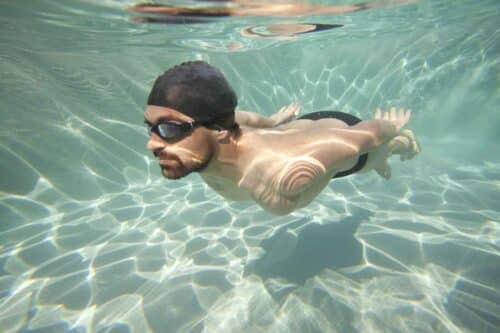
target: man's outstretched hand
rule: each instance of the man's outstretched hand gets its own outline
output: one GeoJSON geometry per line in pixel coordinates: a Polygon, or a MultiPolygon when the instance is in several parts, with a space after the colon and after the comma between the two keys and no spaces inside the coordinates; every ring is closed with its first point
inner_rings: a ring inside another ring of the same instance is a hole
{"type": "Polygon", "coordinates": [[[295,102],[283,107],[276,113],[269,117],[274,122],[274,126],[277,126],[291,121],[295,119],[298,114],[299,114],[301,107],[300,103],[296,102],[295,102]]]}

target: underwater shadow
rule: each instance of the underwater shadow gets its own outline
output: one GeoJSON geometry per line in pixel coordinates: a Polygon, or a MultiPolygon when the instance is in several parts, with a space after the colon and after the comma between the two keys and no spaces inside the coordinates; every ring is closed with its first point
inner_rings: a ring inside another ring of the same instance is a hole
{"type": "Polygon", "coordinates": [[[340,221],[323,224],[312,224],[305,227],[297,234],[288,230],[289,226],[285,227],[278,231],[271,237],[262,241],[261,246],[266,251],[265,255],[249,264],[245,269],[245,275],[256,274],[264,280],[271,278],[282,278],[289,282],[302,285],[308,279],[317,275],[327,268],[332,270],[362,264],[362,244],[353,236],[361,223],[368,220],[372,213],[366,210],[362,210],[356,214],[340,221]]]}

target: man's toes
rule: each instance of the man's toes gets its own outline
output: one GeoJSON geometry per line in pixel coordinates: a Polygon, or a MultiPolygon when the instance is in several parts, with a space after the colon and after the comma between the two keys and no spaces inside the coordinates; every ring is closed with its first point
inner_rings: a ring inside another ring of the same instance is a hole
{"type": "Polygon", "coordinates": [[[385,164],[375,168],[375,170],[379,175],[385,179],[390,179],[392,174],[392,170],[389,164],[385,163],[385,164]]]}

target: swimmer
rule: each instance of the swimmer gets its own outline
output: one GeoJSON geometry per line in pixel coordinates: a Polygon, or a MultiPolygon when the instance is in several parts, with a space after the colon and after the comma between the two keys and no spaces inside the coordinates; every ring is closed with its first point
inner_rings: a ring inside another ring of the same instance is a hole
{"type": "Polygon", "coordinates": [[[235,111],[237,104],[237,96],[221,72],[205,62],[196,61],[183,63],[168,70],[157,78],[149,95],[144,115],[149,132],[147,147],[158,160],[163,176],[170,179],[179,179],[194,172],[198,173],[208,186],[228,200],[253,200],[267,211],[279,215],[284,215],[310,204],[332,179],[373,170],[387,180],[392,176],[388,158],[393,155],[399,155],[402,160],[410,160],[421,151],[413,131],[404,128],[410,120],[410,111],[392,108],[384,113],[378,108],[372,120],[361,120],[351,115],[336,111],[319,111],[297,118],[301,108],[298,103],[292,103],[269,117],[246,111],[235,111]]]}

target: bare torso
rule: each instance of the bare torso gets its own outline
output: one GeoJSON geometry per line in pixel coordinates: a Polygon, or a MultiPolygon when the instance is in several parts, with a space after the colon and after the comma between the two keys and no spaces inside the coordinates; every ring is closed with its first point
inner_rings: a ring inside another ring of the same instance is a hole
{"type": "MultiPolygon", "coordinates": [[[[326,139],[332,140],[331,145],[342,144],[335,141],[336,137],[340,140],[341,133],[335,133],[337,129],[347,130],[348,126],[341,121],[332,119],[313,120],[297,120],[276,128],[268,129],[256,129],[244,128],[242,137],[239,142],[239,146],[242,153],[239,166],[240,176],[236,182],[224,177],[221,171],[221,176],[201,174],[207,185],[226,198],[232,200],[254,200],[265,209],[278,214],[288,210],[303,207],[310,203],[324,188],[328,184],[335,173],[349,169],[357,163],[358,156],[353,156],[340,162],[333,167],[319,174],[306,189],[297,195],[285,195],[280,190],[284,175],[293,172],[308,172],[300,168],[306,169],[317,164],[311,157],[311,153],[320,148],[318,144],[326,139]]],[[[332,147],[332,152],[336,150],[332,147]]]]}

